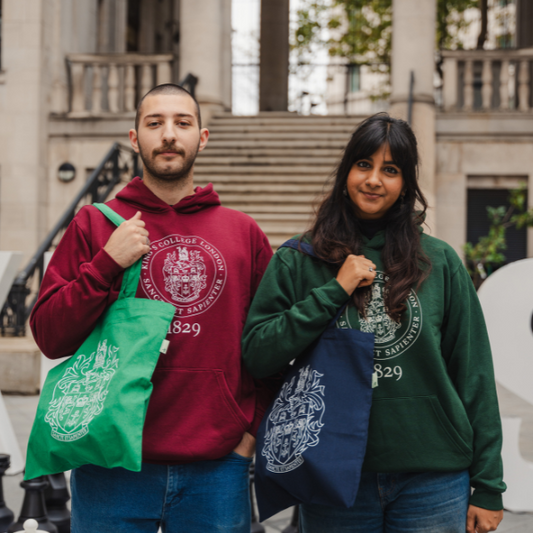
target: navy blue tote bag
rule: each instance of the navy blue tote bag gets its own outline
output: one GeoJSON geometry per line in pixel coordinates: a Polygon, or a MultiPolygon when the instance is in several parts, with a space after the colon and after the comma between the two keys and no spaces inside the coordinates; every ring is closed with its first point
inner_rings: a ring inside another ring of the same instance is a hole
{"type": "MultiPolygon", "coordinates": [[[[324,332],[294,363],[288,372],[277,396],[266,412],[258,431],[255,474],[255,487],[258,506],[261,521],[289,507],[300,503],[350,507],[354,504],[359,484],[362,464],[366,448],[372,392],[374,334],[362,332],[358,330],[338,328],[336,323],[344,307],[324,332]]],[[[294,248],[314,257],[312,246],[291,239],[281,246],[294,248]]]]}

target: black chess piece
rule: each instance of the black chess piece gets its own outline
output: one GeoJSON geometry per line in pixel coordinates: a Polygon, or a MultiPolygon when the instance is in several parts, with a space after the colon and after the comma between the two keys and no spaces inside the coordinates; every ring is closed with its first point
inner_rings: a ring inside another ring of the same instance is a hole
{"type": "Polygon", "coordinates": [[[70,500],[70,495],[67,486],[66,478],[64,473],[59,473],[46,476],[50,485],[44,491],[45,503],[49,519],[57,528],[59,533],[70,533],[70,522],[71,514],[66,504],[70,500]]]}
{"type": "Polygon", "coordinates": [[[0,533],[3,533],[7,531],[9,526],[14,522],[14,514],[6,505],[4,499],[2,478],[5,472],[10,466],[10,455],[4,454],[0,454],[0,533]]]}
{"type": "Polygon", "coordinates": [[[265,528],[259,521],[255,510],[254,491],[255,468],[255,464],[254,462],[250,465],[249,476],[250,491],[251,507],[251,533],[265,533],[265,528]]]}
{"type": "Polygon", "coordinates": [[[57,527],[52,523],[48,519],[44,496],[44,490],[49,484],[45,475],[34,479],[20,482],[20,486],[25,489],[25,494],[20,515],[18,521],[11,525],[8,529],[8,533],[13,533],[23,531],[23,525],[25,521],[31,518],[35,519],[38,523],[38,529],[50,533],[58,533],[57,527]]]}
{"type": "Polygon", "coordinates": [[[299,507],[295,506],[293,511],[293,515],[290,523],[287,527],[282,530],[282,533],[298,533],[299,531],[299,507]]]}

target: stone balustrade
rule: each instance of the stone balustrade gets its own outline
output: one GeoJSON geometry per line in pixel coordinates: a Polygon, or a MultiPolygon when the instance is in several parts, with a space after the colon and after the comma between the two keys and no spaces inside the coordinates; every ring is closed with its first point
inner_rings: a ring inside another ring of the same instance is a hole
{"type": "Polygon", "coordinates": [[[516,50],[470,50],[442,51],[444,76],[442,96],[444,110],[465,112],[478,111],[492,112],[496,111],[513,112],[524,112],[531,111],[533,107],[533,48],[516,50]]]}
{"type": "Polygon", "coordinates": [[[143,95],[156,85],[172,81],[172,54],[164,54],[152,55],[131,53],[121,54],[71,54],[67,55],[70,94],[69,117],[82,117],[101,116],[117,114],[131,114],[135,112],[137,102],[143,95]]]}

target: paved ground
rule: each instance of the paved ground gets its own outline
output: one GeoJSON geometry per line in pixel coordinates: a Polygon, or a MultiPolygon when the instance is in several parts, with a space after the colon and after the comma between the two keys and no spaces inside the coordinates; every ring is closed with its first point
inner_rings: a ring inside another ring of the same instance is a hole
{"type": "MultiPolygon", "coordinates": [[[[533,407],[502,387],[498,387],[498,392],[502,416],[517,416],[523,419],[520,437],[520,448],[522,456],[528,461],[533,462],[533,407]]],[[[26,396],[4,395],[3,397],[18,439],[23,454],[25,457],[27,443],[37,404],[37,396],[26,396]]],[[[512,513],[506,511],[504,519],[498,530],[499,533],[533,533],[533,513],[512,513]]],[[[22,478],[22,474],[14,476],[4,477],[4,494],[7,505],[18,515],[20,511],[23,497],[23,490],[18,486],[22,478]]],[[[265,522],[266,533],[279,533],[289,524],[293,511],[289,509],[265,522]]]]}

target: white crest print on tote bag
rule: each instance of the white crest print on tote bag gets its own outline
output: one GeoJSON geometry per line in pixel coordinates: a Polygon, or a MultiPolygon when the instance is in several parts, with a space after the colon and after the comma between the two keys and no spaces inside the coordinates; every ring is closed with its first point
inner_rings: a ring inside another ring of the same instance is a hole
{"type": "Polygon", "coordinates": [[[98,344],[98,349],[89,356],[80,355],[74,365],[66,370],[65,374],[55,387],[52,400],[45,418],[52,428],[52,437],[58,440],[67,442],[79,439],[86,435],[89,431],[88,425],[96,416],[102,412],[109,385],[118,365],[117,353],[120,348],[112,346],[107,347],[107,339],[98,344]]]}
{"type": "Polygon", "coordinates": [[[310,447],[316,446],[319,442],[319,434],[324,425],[322,419],[325,409],[324,397],[325,387],[320,384],[320,379],[324,375],[308,366],[299,370],[296,388],[293,393],[295,377],[288,383],[284,383],[268,417],[265,441],[261,453],[267,460],[267,470],[276,473],[284,473],[298,468],[304,461],[302,453],[310,447]]]}

